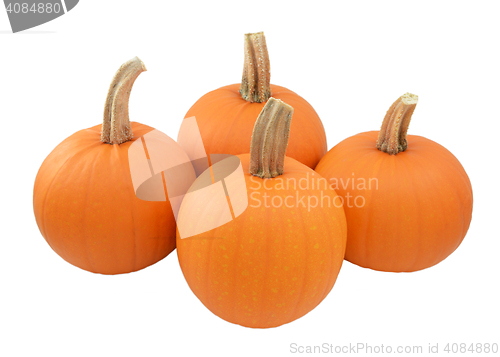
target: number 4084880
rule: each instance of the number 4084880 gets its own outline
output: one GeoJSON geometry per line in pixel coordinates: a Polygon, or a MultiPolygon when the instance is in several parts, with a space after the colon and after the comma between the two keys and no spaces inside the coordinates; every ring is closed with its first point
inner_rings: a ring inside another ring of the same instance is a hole
{"type": "Polygon", "coordinates": [[[18,14],[25,13],[23,14],[34,13],[59,13],[63,10],[59,3],[42,3],[44,2],[30,4],[24,3],[20,3],[14,2],[7,5],[6,9],[8,13],[14,13],[18,14]]]}
{"type": "Polygon", "coordinates": [[[486,353],[484,354],[491,353],[498,353],[499,349],[497,343],[469,343],[471,344],[463,343],[449,343],[444,347],[444,351],[448,353],[486,353]]]}

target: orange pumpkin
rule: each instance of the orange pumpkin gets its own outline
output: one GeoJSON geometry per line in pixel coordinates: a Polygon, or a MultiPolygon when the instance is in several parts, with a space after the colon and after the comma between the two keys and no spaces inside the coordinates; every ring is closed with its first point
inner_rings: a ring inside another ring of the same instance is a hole
{"type": "Polygon", "coordinates": [[[405,94],[391,106],[385,117],[381,130],[361,133],[344,140],[329,151],[317,166],[316,171],[326,178],[343,198],[348,227],[346,259],[360,266],[382,271],[409,272],[428,268],[442,261],[459,246],[466,234],[471,221],[473,201],[472,187],[468,177],[460,162],[444,147],[421,136],[407,135],[408,126],[418,99],[415,95],[405,94]]]}
{"type": "MultiPolygon", "coordinates": [[[[142,269],[166,257],[175,247],[175,221],[170,203],[166,201],[160,202],[143,201],[136,197],[129,168],[128,151],[131,144],[154,129],[145,125],[129,121],[128,110],[128,100],[133,83],[139,74],[146,69],[137,57],[121,66],[110,87],[105,107],[103,124],[79,131],[66,139],[53,150],[43,163],[36,177],[34,188],[34,211],[37,223],[42,234],[54,251],[71,264],[94,273],[111,274],[126,273],[142,269]]],[[[184,152],[179,148],[178,156],[184,152]]],[[[187,154],[184,161],[188,161],[187,154]]]]}
{"type": "MultiPolygon", "coordinates": [[[[183,239],[177,232],[177,252],[183,273],[192,291],[210,311],[225,320],[248,327],[261,328],[275,327],[292,321],[308,313],[324,299],[333,287],[342,264],[345,249],[346,227],[344,211],[334,190],[330,189],[325,179],[303,164],[285,155],[293,109],[279,100],[270,98],[254,126],[250,154],[243,154],[238,156],[244,169],[244,176],[247,188],[242,193],[249,204],[245,211],[228,223],[207,232],[183,239]]],[[[178,223],[182,220],[191,222],[195,225],[206,217],[218,222],[212,196],[196,198],[200,210],[191,212],[182,209],[186,206],[192,207],[189,196],[185,197],[180,209],[178,223]]],[[[234,203],[237,198],[228,195],[228,200],[234,203]]],[[[195,182],[195,187],[202,174],[195,182]]]]}
{"type": "Polygon", "coordinates": [[[208,93],[200,98],[187,112],[186,117],[195,116],[207,154],[228,154],[237,155],[249,152],[250,142],[255,119],[261,111],[271,95],[277,99],[283,100],[294,108],[294,115],[288,149],[286,154],[313,169],[327,150],[326,136],[322,122],[313,108],[307,101],[292,91],[280,86],[270,84],[270,71],[269,58],[264,33],[245,34],[245,58],[243,75],[241,84],[228,85],[208,93]]]}

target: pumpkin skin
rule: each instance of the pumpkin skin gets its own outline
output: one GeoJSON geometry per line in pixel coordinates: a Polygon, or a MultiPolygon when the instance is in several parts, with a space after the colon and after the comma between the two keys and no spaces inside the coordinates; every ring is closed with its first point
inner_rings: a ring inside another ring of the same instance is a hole
{"type": "Polygon", "coordinates": [[[473,200],[471,183],[461,164],[446,148],[424,137],[412,135],[407,136],[408,149],[393,156],[378,150],[376,146],[378,130],[355,135],[343,141],[330,150],[319,163],[315,170],[332,183],[338,194],[344,198],[344,207],[348,224],[348,237],[345,259],[358,265],[376,270],[396,272],[412,272],[430,267],[444,260],[459,246],[466,234],[471,221],[473,200]],[[378,189],[374,189],[375,184],[372,180],[372,189],[368,189],[369,180],[374,178],[378,179],[378,189]],[[357,196],[362,196],[365,200],[358,199],[358,208],[352,198],[357,196]],[[348,193],[351,197],[351,208],[346,203],[348,193]],[[347,180],[355,178],[355,187],[347,180]],[[366,189],[360,184],[364,180],[366,189]]]}
{"type": "MultiPolygon", "coordinates": [[[[239,92],[240,84],[234,84],[217,89],[202,96],[187,112],[186,117],[195,116],[207,154],[226,154],[237,155],[249,152],[251,137],[256,118],[267,102],[249,102],[243,99],[239,92]]],[[[322,122],[313,107],[304,99],[290,90],[283,87],[271,84],[272,96],[289,104],[294,108],[294,116],[291,126],[291,130],[287,152],[287,156],[295,159],[313,169],[327,151],[327,143],[325,131],[322,122]]]]}
{"type": "Polygon", "coordinates": [[[34,188],[34,212],[39,229],[48,243],[57,254],[70,263],[80,268],[94,273],[109,274],[127,273],[139,270],[157,262],[167,256],[175,247],[175,221],[169,201],[157,202],[143,201],[136,197],[129,169],[128,150],[133,142],[154,129],[145,125],[133,122],[130,124],[135,135],[132,139],[119,145],[112,145],[101,142],[101,125],[80,131],[72,135],[59,144],[44,161],[36,177],[34,188]]]}
{"type": "MultiPolygon", "coordinates": [[[[317,180],[320,176],[306,166],[291,158],[286,157],[284,174],[274,179],[262,179],[249,174],[249,154],[239,155],[245,175],[249,205],[242,214],[227,224],[200,235],[182,239],[177,233],[177,252],[183,273],[192,291],[208,309],[224,320],[247,327],[260,328],[276,327],[299,318],[315,308],[332,289],[342,264],[345,250],[346,232],[345,214],[341,205],[312,209],[309,213],[306,206],[266,208],[261,198],[267,193],[270,197],[279,196],[285,197],[298,194],[302,197],[325,195],[335,202],[336,193],[328,187],[322,190],[311,184],[311,180],[317,180]],[[297,191],[292,187],[277,187],[287,180],[301,180],[307,180],[309,189],[297,191]],[[256,198],[262,204],[258,208],[256,198]]],[[[206,205],[205,212],[211,212],[210,205],[206,205]]],[[[199,213],[193,213],[193,220],[197,219],[199,213]]]]}

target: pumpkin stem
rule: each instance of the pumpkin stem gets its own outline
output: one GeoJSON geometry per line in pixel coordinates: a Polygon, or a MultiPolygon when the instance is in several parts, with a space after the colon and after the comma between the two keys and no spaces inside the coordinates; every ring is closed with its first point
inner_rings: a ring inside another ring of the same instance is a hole
{"type": "Polygon", "coordinates": [[[257,33],[245,34],[244,51],[245,52],[244,65],[242,80],[239,92],[246,101],[251,102],[265,102],[271,97],[270,80],[270,64],[265,37],[263,32],[259,32],[257,33]]]}
{"type": "Polygon", "coordinates": [[[395,155],[406,150],[407,148],[407,133],[410,122],[418,100],[418,96],[410,93],[406,93],[395,101],[386,113],[378,138],[376,146],[378,150],[385,152],[391,155],[395,155]]]}
{"type": "Polygon", "coordinates": [[[105,143],[114,144],[121,144],[132,139],[133,135],[130,123],[128,106],[130,94],[134,83],[139,74],[146,70],[145,66],[139,58],[135,57],[122,65],[116,73],[109,88],[105,105],[103,122],[101,132],[101,141],[105,143]]]}
{"type": "Polygon", "coordinates": [[[289,105],[277,99],[271,97],[263,108],[256,121],[252,134],[250,150],[250,174],[263,178],[273,178],[283,174],[284,170],[284,160],[289,138],[290,126],[294,109],[289,105]]]}

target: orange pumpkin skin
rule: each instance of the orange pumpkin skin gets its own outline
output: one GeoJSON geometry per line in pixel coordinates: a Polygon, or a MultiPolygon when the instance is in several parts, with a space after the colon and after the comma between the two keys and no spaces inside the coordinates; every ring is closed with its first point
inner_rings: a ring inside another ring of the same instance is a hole
{"type": "MultiPolygon", "coordinates": [[[[285,157],[285,173],[277,178],[263,180],[249,174],[249,154],[239,155],[244,169],[249,205],[240,216],[226,224],[201,235],[182,239],[177,234],[177,252],[183,273],[192,291],[208,309],[224,320],[247,327],[260,328],[276,327],[290,322],[306,314],[318,305],[332,289],[342,264],[345,250],[346,230],[345,214],[341,205],[312,209],[308,213],[307,208],[293,204],[291,199],[287,204],[294,207],[264,207],[263,194],[269,194],[269,206],[273,196],[295,196],[297,191],[292,189],[278,188],[280,180],[317,180],[319,176],[311,169],[291,158],[285,157]],[[268,189],[263,188],[264,180],[268,189]]],[[[309,190],[299,191],[300,197],[310,195],[319,197],[321,191],[310,186],[309,190]]],[[[322,193],[335,201],[336,192],[328,188],[322,193]]],[[[210,213],[210,206],[205,210],[210,213]]],[[[198,218],[193,213],[193,220],[198,218]]]]}
{"type": "MultiPolygon", "coordinates": [[[[266,103],[248,102],[244,100],[239,92],[240,84],[232,84],[210,92],[201,97],[187,112],[186,117],[195,116],[207,154],[226,154],[237,155],[249,152],[251,138],[256,118],[266,103]]],[[[292,91],[278,85],[271,85],[272,96],[289,104],[294,108],[294,112],[287,152],[287,156],[295,159],[313,169],[327,151],[327,145],[326,136],[322,122],[312,106],[304,99],[292,91]]]]}
{"type": "Polygon", "coordinates": [[[94,273],[109,274],[127,273],[139,270],[157,262],[167,256],[175,247],[175,222],[171,207],[169,202],[149,202],[138,199],[135,194],[129,169],[128,149],[133,142],[154,129],[145,125],[132,122],[133,139],[120,145],[112,145],[101,142],[101,125],[80,131],[67,138],[53,150],[43,163],[36,177],[34,188],[34,212],[39,229],[51,248],[64,259],[75,266],[94,273]]]}
{"type": "Polygon", "coordinates": [[[428,268],[444,260],[460,245],[468,230],[472,215],[473,195],[470,181],[460,162],[444,147],[421,136],[407,135],[408,149],[393,156],[380,151],[375,146],[379,134],[376,130],[355,135],[343,141],[330,150],[317,166],[316,171],[329,180],[339,195],[344,198],[344,207],[348,224],[348,234],[346,254],[346,260],[361,266],[377,270],[396,272],[409,272],[428,268]],[[363,207],[356,207],[353,198],[361,195],[365,199],[358,198],[357,205],[363,207]],[[351,196],[351,208],[347,204],[347,194],[351,196]],[[374,178],[379,182],[376,190],[374,178]],[[349,179],[355,182],[354,190],[349,179]],[[367,189],[371,178],[371,189],[367,189]],[[365,189],[361,184],[365,181],[365,189]]]}

